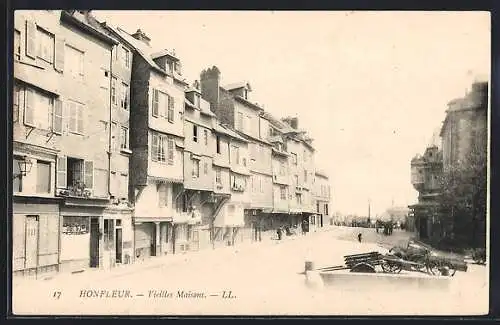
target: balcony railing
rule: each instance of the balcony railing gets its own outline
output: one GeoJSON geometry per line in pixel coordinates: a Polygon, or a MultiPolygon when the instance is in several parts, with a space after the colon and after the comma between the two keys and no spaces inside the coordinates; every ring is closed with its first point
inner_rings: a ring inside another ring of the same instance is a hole
{"type": "Polygon", "coordinates": [[[69,186],[66,188],[57,189],[56,194],[58,196],[70,197],[87,198],[91,198],[92,196],[92,190],[88,188],[86,188],[84,184],[80,183],[73,186],[69,186]]]}

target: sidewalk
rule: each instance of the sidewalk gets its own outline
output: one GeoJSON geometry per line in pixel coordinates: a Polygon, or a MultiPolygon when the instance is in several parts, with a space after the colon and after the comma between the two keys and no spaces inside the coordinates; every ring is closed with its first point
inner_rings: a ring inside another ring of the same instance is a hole
{"type": "Polygon", "coordinates": [[[12,286],[15,288],[27,286],[34,284],[44,283],[53,285],[65,282],[75,282],[102,281],[156,268],[175,266],[190,261],[198,261],[202,258],[206,258],[216,254],[220,256],[222,254],[226,254],[228,258],[242,252],[246,252],[267,247],[269,247],[292,240],[298,240],[305,239],[318,233],[322,233],[333,229],[333,227],[324,227],[322,229],[304,236],[298,235],[291,237],[284,236],[282,241],[278,241],[267,233],[263,234],[262,241],[258,242],[249,240],[232,246],[223,246],[212,249],[212,248],[180,254],[172,254],[156,257],[152,257],[146,260],[127,265],[119,266],[108,270],[100,269],[87,269],[83,272],[74,274],[70,273],[58,273],[50,277],[46,277],[37,279],[19,278],[13,279],[12,286]]]}

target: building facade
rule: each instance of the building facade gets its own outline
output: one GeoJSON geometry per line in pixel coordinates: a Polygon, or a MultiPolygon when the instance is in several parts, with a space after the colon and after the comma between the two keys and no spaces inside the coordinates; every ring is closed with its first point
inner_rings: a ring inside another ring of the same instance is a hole
{"type": "MultiPolygon", "coordinates": [[[[14,248],[14,273],[26,274],[62,271],[78,271],[89,267],[104,268],[131,261],[124,257],[130,253],[130,225],[131,209],[125,196],[116,188],[110,187],[112,171],[119,172],[124,182],[128,179],[128,151],[121,156],[111,149],[111,141],[113,134],[111,124],[119,120],[112,109],[111,95],[113,70],[118,71],[122,65],[116,60],[115,51],[120,45],[117,40],[109,36],[88,11],[75,11],[48,10],[44,11],[17,11],[15,17],[13,130],[14,134],[13,188],[14,194],[13,218],[14,248]],[[33,165],[26,175],[20,172],[23,162],[29,162],[33,165]],[[113,216],[115,210],[120,210],[120,217],[113,216]]],[[[125,69],[115,73],[125,85],[131,80],[125,69]]],[[[126,122],[116,124],[126,127],[126,122]]]]}
{"type": "Polygon", "coordinates": [[[313,196],[315,201],[316,209],[316,216],[315,225],[319,228],[326,226],[331,224],[331,219],[332,217],[330,207],[331,197],[331,193],[328,175],[322,171],[316,170],[315,173],[315,178],[313,188],[313,196]]]}

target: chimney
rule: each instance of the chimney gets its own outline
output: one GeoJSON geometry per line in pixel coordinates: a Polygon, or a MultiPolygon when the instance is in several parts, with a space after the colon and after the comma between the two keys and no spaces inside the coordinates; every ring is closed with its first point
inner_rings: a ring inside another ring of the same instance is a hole
{"type": "Polygon", "coordinates": [[[206,100],[211,104],[211,109],[215,114],[218,107],[219,101],[220,73],[219,69],[215,66],[202,71],[200,75],[201,89],[202,97],[206,100]]]}
{"type": "Polygon", "coordinates": [[[298,118],[296,117],[292,118],[290,120],[290,126],[294,129],[298,129],[298,118]]]}
{"type": "Polygon", "coordinates": [[[131,36],[138,40],[142,41],[144,43],[149,46],[150,44],[151,39],[140,29],[136,29],[138,30],[133,34],[131,36]]]}
{"type": "Polygon", "coordinates": [[[200,84],[198,80],[195,80],[193,84],[193,87],[198,90],[200,90],[200,84]]]}

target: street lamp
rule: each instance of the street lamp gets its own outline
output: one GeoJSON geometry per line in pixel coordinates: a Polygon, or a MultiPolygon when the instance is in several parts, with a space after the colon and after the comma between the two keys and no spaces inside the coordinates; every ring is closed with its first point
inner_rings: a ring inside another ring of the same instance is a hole
{"type": "Polygon", "coordinates": [[[31,170],[33,163],[32,164],[31,160],[25,159],[28,157],[24,156],[23,159],[18,161],[19,171],[21,171],[17,174],[13,175],[13,179],[20,178],[27,175],[31,170]]]}

